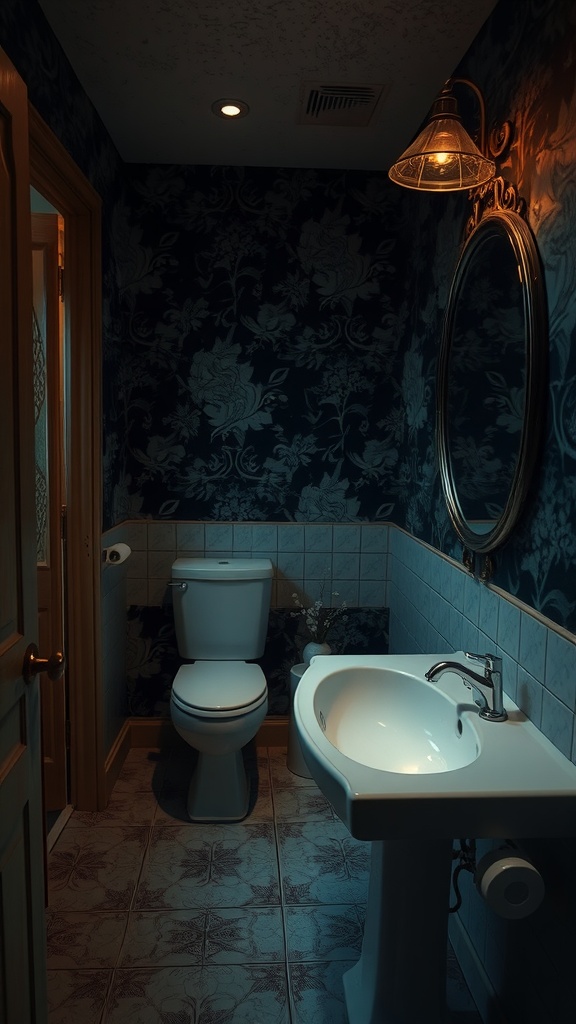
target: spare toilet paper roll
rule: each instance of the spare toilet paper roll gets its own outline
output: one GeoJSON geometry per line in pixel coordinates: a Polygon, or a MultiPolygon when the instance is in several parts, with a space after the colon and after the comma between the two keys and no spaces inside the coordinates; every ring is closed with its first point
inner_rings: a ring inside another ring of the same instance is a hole
{"type": "Polygon", "coordinates": [[[533,913],[541,904],[545,891],[543,879],[534,865],[521,855],[517,855],[511,850],[504,853],[500,850],[486,855],[478,864],[476,874],[476,884],[481,894],[492,909],[501,916],[508,919],[521,919],[533,913]]]}
{"type": "Polygon", "coordinates": [[[129,545],[122,543],[117,544],[105,549],[105,562],[108,564],[121,564],[130,556],[131,552],[129,545]]]}

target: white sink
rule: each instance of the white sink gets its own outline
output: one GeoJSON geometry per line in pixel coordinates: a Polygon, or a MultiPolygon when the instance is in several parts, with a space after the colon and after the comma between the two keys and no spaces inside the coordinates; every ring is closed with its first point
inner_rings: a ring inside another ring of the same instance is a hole
{"type": "Polygon", "coordinates": [[[314,701],[315,717],[326,737],[337,750],[359,764],[384,771],[406,774],[422,774],[453,771],[471,763],[480,754],[480,738],[472,716],[463,714],[463,707],[456,704],[438,687],[411,674],[390,668],[357,665],[353,668],[342,668],[323,678],[315,688],[314,701]]]}
{"type": "Polygon", "coordinates": [[[456,673],[448,673],[435,683],[426,682],[424,673],[440,660],[465,661],[463,652],[436,655],[376,656],[316,656],[302,678],[295,694],[294,713],[303,753],[311,774],[353,836],[365,840],[464,837],[503,838],[576,836],[576,766],[561,754],[507,697],[504,703],[509,716],[503,723],[481,720],[471,692],[456,673]]]}
{"type": "Polygon", "coordinates": [[[511,700],[503,699],[508,718],[494,723],[480,718],[471,693],[456,673],[446,673],[435,683],[425,681],[425,673],[439,661],[465,662],[464,653],[409,656],[316,656],[300,681],[294,698],[294,714],[303,753],[311,775],[355,838],[372,841],[370,880],[361,958],[343,977],[349,1024],[438,1024],[445,1022],[445,958],[453,838],[575,837],[576,833],[576,766],[570,762],[531,724],[511,700]]]}

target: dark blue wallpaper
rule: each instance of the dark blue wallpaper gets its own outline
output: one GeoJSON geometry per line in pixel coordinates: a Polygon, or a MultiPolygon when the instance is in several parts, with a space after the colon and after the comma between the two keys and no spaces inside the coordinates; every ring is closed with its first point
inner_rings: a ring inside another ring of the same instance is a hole
{"type": "Polygon", "coordinates": [[[125,307],[121,349],[109,355],[107,370],[117,380],[116,399],[107,407],[107,441],[118,469],[110,515],[116,520],[139,515],[165,518],[238,521],[377,521],[393,517],[396,502],[398,449],[405,430],[403,394],[412,389],[412,365],[402,352],[402,312],[396,305],[403,286],[406,246],[401,242],[399,197],[383,176],[343,172],[228,168],[132,167],[131,208],[124,210],[121,289],[125,307]]]}

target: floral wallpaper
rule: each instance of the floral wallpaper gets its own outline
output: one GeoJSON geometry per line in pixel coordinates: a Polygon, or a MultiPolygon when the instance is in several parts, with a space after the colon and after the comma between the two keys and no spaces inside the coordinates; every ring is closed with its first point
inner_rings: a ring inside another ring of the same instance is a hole
{"type": "Polygon", "coordinates": [[[115,521],[136,516],[227,521],[378,521],[392,517],[398,490],[395,471],[403,431],[402,396],[411,389],[411,368],[400,351],[402,310],[395,308],[401,288],[406,247],[400,242],[398,197],[383,176],[329,171],[210,167],[165,167],[131,166],[130,204],[117,211],[117,237],[122,238],[120,287],[124,308],[121,348],[107,354],[107,373],[116,380],[115,394],[107,407],[106,451],[109,474],[109,514],[115,521]]]}

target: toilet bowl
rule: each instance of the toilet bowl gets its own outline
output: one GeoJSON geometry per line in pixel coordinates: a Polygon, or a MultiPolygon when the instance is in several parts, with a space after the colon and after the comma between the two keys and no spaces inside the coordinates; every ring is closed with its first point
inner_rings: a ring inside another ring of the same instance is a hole
{"type": "Polygon", "coordinates": [[[180,668],[173,682],[170,704],[172,721],[179,735],[198,752],[198,761],[190,782],[187,800],[187,812],[192,821],[237,821],[245,817],[249,807],[250,793],[241,749],[254,738],[266,715],[268,704],[266,680],[259,666],[236,661],[214,662],[200,661],[180,668]]]}
{"type": "Polygon", "coordinates": [[[254,738],[267,713],[268,704],[266,679],[260,667],[253,662],[264,653],[271,594],[273,568],[270,559],[223,558],[179,558],[173,563],[171,585],[174,602],[174,619],[179,655],[189,663],[181,665],[173,681],[170,702],[170,713],[176,732],[199,754],[188,790],[187,809],[192,821],[236,821],[244,818],[249,809],[250,793],[241,749],[254,738]]]}

